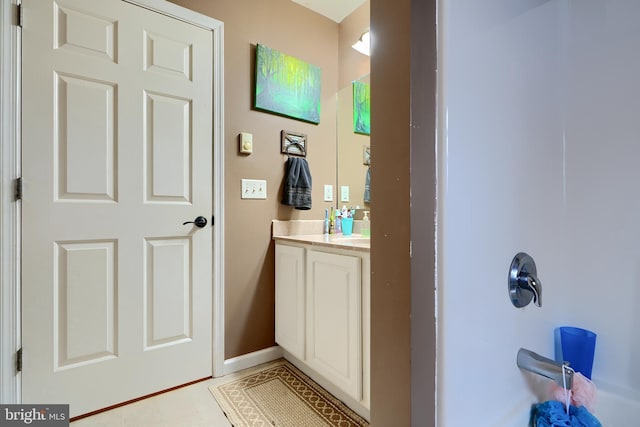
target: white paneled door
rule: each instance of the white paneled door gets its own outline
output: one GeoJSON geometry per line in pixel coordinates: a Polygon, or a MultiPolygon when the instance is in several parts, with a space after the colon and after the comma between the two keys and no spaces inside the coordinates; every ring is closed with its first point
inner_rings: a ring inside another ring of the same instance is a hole
{"type": "Polygon", "coordinates": [[[118,0],[23,0],[23,199],[22,296],[23,318],[23,403],[69,403],[72,417],[211,375],[212,371],[212,70],[212,32],[118,0]],[[200,216],[210,221],[205,227],[182,223],[200,216]]]}

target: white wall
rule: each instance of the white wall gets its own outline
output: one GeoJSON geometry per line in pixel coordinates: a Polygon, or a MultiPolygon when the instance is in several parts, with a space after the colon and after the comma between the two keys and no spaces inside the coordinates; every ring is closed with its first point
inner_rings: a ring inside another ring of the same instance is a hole
{"type": "Polygon", "coordinates": [[[567,180],[567,233],[570,243],[569,263],[578,267],[573,273],[571,286],[565,288],[565,295],[572,298],[572,308],[560,319],[585,326],[599,333],[593,374],[595,380],[620,389],[624,393],[640,400],[640,245],[640,89],[640,2],[633,0],[606,1],[588,0],[570,2],[570,15],[567,24],[566,126],[567,180]]]}
{"type": "Polygon", "coordinates": [[[593,375],[595,383],[627,389],[627,394],[640,390],[640,362],[640,333],[640,250],[634,246],[640,232],[640,83],[640,1],[494,0],[440,0],[440,105],[444,118],[439,130],[438,293],[438,426],[482,425],[487,426],[526,425],[530,404],[536,401],[531,381],[546,388],[545,379],[521,373],[516,366],[517,348],[525,347],[553,359],[553,330],[567,323],[596,331],[598,339],[593,375]],[[542,307],[513,308],[507,293],[508,267],[514,255],[523,250],[534,257],[543,286],[542,307]]]}

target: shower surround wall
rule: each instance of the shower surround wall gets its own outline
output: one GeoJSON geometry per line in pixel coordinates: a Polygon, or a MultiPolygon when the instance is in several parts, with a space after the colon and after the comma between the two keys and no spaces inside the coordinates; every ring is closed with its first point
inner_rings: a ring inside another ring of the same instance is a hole
{"type": "Polygon", "coordinates": [[[553,328],[570,323],[599,333],[592,379],[599,387],[640,400],[640,291],[640,128],[640,3],[636,1],[561,0],[491,1],[440,0],[440,93],[438,249],[438,426],[474,425],[482,415],[482,426],[526,426],[530,405],[538,398],[530,391],[529,380],[516,366],[517,349],[524,347],[553,358],[553,328]],[[520,310],[511,305],[507,291],[507,273],[512,257],[521,250],[534,256],[542,284],[542,309],[532,305],[520,310]]]}

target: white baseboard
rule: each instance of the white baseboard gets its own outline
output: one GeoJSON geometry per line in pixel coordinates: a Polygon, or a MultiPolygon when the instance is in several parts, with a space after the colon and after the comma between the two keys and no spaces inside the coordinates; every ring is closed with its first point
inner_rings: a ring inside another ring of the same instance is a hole
{"type": "Polygon", "coordinates": [[[225,360],[224,363],[223,375],[227,375],[235,372],[269,362],[283,357],[283,349],[278,345],[261,350],[236,357],[225,360]]]}

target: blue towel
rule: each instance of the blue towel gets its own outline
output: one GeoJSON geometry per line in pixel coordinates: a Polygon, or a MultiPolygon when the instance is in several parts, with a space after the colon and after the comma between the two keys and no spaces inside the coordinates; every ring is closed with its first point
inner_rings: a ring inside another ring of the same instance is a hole
{"type": "Polygon", "coordinates": [[[569,414],[566,413],[566,409],[563,403],[556,401],[548,401],[534,406],[533,413],[533,417],[535,421],[534,427],[602,427],[602,424],[582,406],[578,407],[571,405],[569,409],[569,414]]]}

